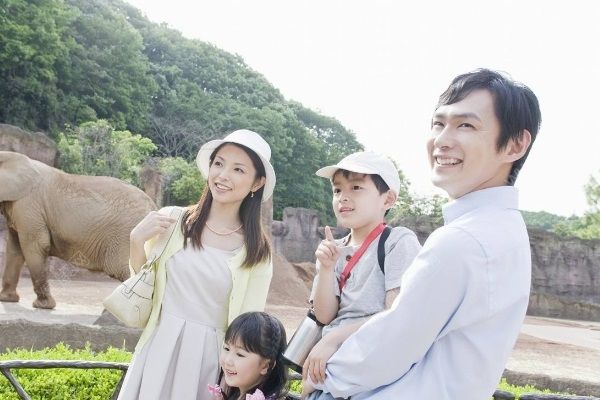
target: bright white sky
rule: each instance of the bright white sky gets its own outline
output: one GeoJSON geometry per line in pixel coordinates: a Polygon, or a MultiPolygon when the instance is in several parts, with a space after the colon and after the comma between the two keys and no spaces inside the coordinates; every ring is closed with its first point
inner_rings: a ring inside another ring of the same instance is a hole
{"type": "Polygon", "coordinates": [[[542,110],[542,129],[517,183],[521,196],[520,208],[535,211],[544,210],[562,215],[581,214],[587,209],[583,188],[591,174],[600,170],[600,123],[598,99],[600,92],[600,2],[577,0],[566,2],[503,0],[488,1],[470,0],[402,2],[395,0],[218,0],[126,0],[139,8],[153,21],[166,23],[186,36],[209,42],[227,51],[239,54],[250,67],[262,74],[289,99],[298,100],[306,106],[336,118],[354,132],[367,149],[384,153],[395,160],[411,181],[413,190],[420,194],[436,193],[429,180],[425,146],[431,116],[438,97],[455,75],[480,67],[502,70],[529,86],[537,94],[542,110]]]}

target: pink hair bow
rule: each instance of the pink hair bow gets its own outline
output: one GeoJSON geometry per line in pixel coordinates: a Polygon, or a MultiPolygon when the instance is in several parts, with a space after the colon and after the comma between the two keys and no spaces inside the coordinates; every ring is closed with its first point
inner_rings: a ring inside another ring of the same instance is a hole
{"type": "Polygon", "coordinates": [[[218,385],[210,385],[209,383],[208,388],[208,392],[212,394],[215,399],[222,400],[224,399],[221,389],[222,388],[218,385]]]}

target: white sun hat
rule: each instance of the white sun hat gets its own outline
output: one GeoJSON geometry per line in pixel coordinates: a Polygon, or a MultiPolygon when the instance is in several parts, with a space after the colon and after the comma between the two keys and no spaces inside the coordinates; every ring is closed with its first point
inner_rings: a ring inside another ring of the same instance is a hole
{"type": "Polygon", "coordinates": [[[246,147],[254,152],[259,157],[263,164],[266,175],[262,201],[266,201],[272,196],[276,180],[274,169],[270,162],[271,149],[268,143],[257,133],[246,129],[241,129],[233,132],[222,139],[209,141],[202,146],[197,154],[196,161],[197,166],[204,177],[208,178],[210,163],[210,157],[216,148],[225,143],[235,143],[246,147]]]}
{"type": "Polygon", "coordinates": [[[369,151],[352,153],[341,160],[336,164],[324,167],[318,170],[315,174],[321,177],[332,179],[335,173],[341,169],[357,173],[375,175],[379,175],[392,191],[398,196],[400,188],[400,181],[398,171],[392,160],[381,154],[369,151]]]}

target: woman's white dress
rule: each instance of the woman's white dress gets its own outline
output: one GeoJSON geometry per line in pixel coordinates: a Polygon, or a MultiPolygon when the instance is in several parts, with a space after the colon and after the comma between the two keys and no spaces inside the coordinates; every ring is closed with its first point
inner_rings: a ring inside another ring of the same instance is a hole
{"type": "Polygon", "coordinates": [[[232,285],[231,274],[227,263],[228,259],[234,256],[235,252],[204,246],[201,250],[189,245],[167,260],[167,281],[159,323],[152,336],[139,352],[135,355],[124,382],[119,399],[124,400],[211,399],[206,386],[217,382],[219,369],[218,359],[227,322],[229,297],[232,285]]]}

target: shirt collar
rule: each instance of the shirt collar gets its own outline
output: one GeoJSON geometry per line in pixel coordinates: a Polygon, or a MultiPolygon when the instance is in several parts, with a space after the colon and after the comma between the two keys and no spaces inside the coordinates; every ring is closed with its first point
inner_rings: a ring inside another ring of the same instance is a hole
{"type": "Polygon", "coordinates": [[[442,209],[445,224],[449,224],[456,219],[469,212],[478,208],[490,208],[518,209],[518,190],[513,186],[499,186],[470,192],[459,198],[444,205],[442,209]]]}

